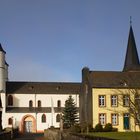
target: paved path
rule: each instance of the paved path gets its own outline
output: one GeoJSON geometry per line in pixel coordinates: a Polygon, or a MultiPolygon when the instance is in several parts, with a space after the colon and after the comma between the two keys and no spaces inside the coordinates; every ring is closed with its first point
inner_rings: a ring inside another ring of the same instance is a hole
{"type": "Polygon", "coordinates": [[[44,135],[42,134],[21,134],[16,138],[13,140],[45,140],[44,137],[44,135]]]}

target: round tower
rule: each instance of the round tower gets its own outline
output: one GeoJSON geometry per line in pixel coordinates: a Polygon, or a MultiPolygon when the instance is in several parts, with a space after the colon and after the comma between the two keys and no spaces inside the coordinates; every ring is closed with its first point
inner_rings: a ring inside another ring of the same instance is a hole
{"type": "Polygon", "coordinates": [[[0,43],[0,93],[4,93],[5,91],[5,55],[6,53],[3,49],[0,43]]]}

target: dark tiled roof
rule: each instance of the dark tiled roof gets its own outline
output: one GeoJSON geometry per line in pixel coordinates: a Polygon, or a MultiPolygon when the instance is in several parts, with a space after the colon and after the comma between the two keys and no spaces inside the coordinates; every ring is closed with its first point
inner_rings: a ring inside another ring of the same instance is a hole
{"type": "MultiPolygon", "coordinates": [[[[33,108],[25,107],[7,107],[6,110],[7,113],[51,113],[51,107],[42,107],[38,108],[32,107],[33,108]]],[[[64,108],[63,107],[59,108],[60,107],[54,107],[54,111],[55,113],[59,113],[63,111],[64,108]]],[[[78,108],[77,108],[78,110],[80,109],[78,108]]]]}
{"type": "Polygon", "coordinates": [[[140,88],[140,72],[112,72],[106,71],[108,72],[102,71],[90,71],[89,81],[90,81],[91,86],[97,88],[95,87],[106,88],[128,88],[128,86],[131,87],[140,88]]]}
{"type": "Polygon", "coordinates": [[[122,70],[126,71],[130,71],[133,70],[138,71],[139,70],[140,72],[140,67],[138,54],[137,50],[134,36],[132,26],[130,26],[129,36],[128,41],[127,50],[125,60],[124,69],[122,70]]]}
{"type": "MultiPolygon", "coordinates": [[[[33,107],[29,108],[31,107],[7,107],[6,110],[6,112],[11,113],[36,113],[34,112],[41,113],[51,113],[51,107],[43,107],[37,108],[33,107]]],[[[57,113],[62,112],[63,108],[61,107],[62,108],[54,107],[54,111],[57,113]]]]}
{"type": "Polygon", "coordinates": [[[9,66],[9,65],[5,60],[5,65],[9,66]]]}
{"type": "Polygon", "coordinates": [[[1,43],[0,46],[0,51],[4,52],[5,53],[6,53],[2,47],[1,43]]]}
{"type": "Polygon", "coordinates": [[[79,94],[80,92],[80,83],[70,83],[54,82],[7,82],[6,85],[6,93],[9,94],[17,93],[20,94],[36,94],[34,93],[39,94],[79,94]]]}

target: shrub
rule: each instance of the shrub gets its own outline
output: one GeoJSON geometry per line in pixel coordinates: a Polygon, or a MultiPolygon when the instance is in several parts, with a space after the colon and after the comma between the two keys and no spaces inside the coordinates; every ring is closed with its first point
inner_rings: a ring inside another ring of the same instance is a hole
{"type": "Polygon", "coordinates": [[[56,128],[54,126],[50,126],[50,129],[53,130],[56,128]]]}
{"type": "Polygon", "coordinates": [[[95,130],[94,128],[95,132],[102,132],[103,130],[103,128],[101,124],[99,123],[95,126],[95,130]]]}
{"type": "Polygon", "coordinates": [[[69,130],[70,132],[75,133],[80,133],[81,132],[81,128],[79,124],[76,124],[72,126],[69,130]]]}
{"type": "Polygon", "coordinates": [[[111,123],[107,123],[104,128],[103,130],[106,132],[111,132],[113,128],[111,123]]]}
{"type": "Polygon", "coordinates": [[[117,132],[118,130],[118,128],[112,128],[112,132],[117,132]]]}
{"type": "Polygon", "coordinates": [[[81,128],[81,132],[83,133],[88,131],[89,132],[93,132],[94,131],[92,125],[87,123],[82,123],[80,124],[81,128]]]}

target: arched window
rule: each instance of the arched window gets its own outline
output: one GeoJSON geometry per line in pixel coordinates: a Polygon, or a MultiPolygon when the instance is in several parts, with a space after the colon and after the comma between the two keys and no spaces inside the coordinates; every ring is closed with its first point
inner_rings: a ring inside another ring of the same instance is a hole
{"type": "Polygon", "coordinates": [[[46,116],[47,115],[43,114],[41,119],[42,123],[45,123],[46,121],[46,116]]]}
{"type": "Polygon", "coordinates": [[[14,96],[10,95],[8,97],[8,104],[9,106],[13,106],[13,97],[14,96]]]}
{"type": "Polygon", "coordinates": [[[60,122],[60,114],[57,114],[56,117],[56,122],[60,122]]]}
{"type": "Polygon", "coordinates": [[[29,102],[29,107],[33,107],[33,101],[31,99],[29,102]]]}
{"type": "Polygon", "coordinates": [[[38,100],[38,107],[41,107],[41,102],[42,101],[38,100]]]}
{"type": "Polygon", "coordinates": [[[59,99],[57,102],[57,107],[61,107],[61,101],[59,99]]]}
{"type": "Polygon", "coordinates": [[[8,119],[8,124],[11,125],[13,124],[13,119],[11,118],[8,119]]]}

